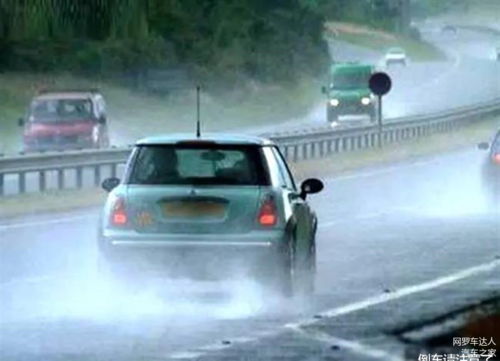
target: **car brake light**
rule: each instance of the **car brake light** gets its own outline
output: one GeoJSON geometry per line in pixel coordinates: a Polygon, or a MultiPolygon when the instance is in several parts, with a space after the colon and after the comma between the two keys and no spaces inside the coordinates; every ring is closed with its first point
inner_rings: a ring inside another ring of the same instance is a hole
{"type": "Polygon", "coordinates": [[[492,159],[494,163],[499,164],[500,164],[500,153],[497,153],[493,155],[492,159]]]}
{"type": "Polygon", "coordinates": [[[113,206],[111,213],[111,223],[116,226],[123,226],[127,224],[128,220],[128,219],[125,207],[125,203],[123,198],[119,197],[120,198],[117,198],[113,206]]]}
{"type": "Polygon", "coordinates": [[[272,226],[276,224],[277,222],[278,217],[276,207],[274,201],[269,199],[264,202],[259,210],[258,219],[259,224],[263,226],[272,226]]]}

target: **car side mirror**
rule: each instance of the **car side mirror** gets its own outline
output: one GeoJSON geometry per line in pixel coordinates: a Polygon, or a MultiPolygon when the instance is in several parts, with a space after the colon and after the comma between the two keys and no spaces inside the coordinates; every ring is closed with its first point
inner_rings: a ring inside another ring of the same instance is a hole
{"type": "Polygon", "coordinates": [[[25,123],[23,118],[21,116],[18,120],[18,126],[22,127],[22,125],[23,127],[25,123]]]}
{"type": "Polygon", "coordinates": [[[307,194],[312,194],[320,192],[324,187],[324,185],[322,181],[318,179],[312,178],[310,178],[301,183],[301,191],[300,196],[302,199],[306,199],[307,194]]]}
{"type": "Polygon", "coordinates": [[[103,125],[106,124],[107,121],[106,116],[102,115],[103,116],[99,117],[98,122],[103,125]]]}
{"type": "Polygon", "coordinates": [[[101,182],[101,187],[108,192],[110,192],[116,187],[120,184],[120,179],[115,177],[111,177],[103,180],[102,184],[101,182]]]}
{"type": "Polygon", "coordinates": [[[483,150],[488,150],[489,148],[489,143],[487,142],[482,142],[478,144],[478,149],[483,150]]]}
{"type": "Polygon", "coordinates": [[[326,86],[322,86],[321,89],[321,91],[323,94],[327,94],[327,90],[326,86]]]}

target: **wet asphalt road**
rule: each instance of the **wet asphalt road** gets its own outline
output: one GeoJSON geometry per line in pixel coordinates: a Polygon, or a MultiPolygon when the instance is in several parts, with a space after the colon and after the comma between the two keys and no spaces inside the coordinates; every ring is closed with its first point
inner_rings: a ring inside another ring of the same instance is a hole
{"type": "Polygon", "coordinates": [[[391,335],[392,331],[499,291],[500,247],[499,209],[487,208],[478,173],[484,154],[471,148],[433,158],[424,158],[407,163],[368,169],[326,180],[326,190],[320,195],[310,197],[319,216],[317,293],[312,299],[288,301],[263,291],[249,280],[240,279],[218,283],[181,281],[145,284],[141,291],[130,293],[94,276],[96,210],[20,219],[0,227],[0,361],[113,360],[141,361],[179,359],[226,360],[338,360],[398,359],[405,348],[391,335]]]}

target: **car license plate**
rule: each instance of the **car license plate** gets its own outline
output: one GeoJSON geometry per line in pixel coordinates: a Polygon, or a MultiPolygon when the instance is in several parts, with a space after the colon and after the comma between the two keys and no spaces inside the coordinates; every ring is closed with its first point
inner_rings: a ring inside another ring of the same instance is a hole
{"type": "Polygon", "coordinates": [[[164,215],[168,217],[191,218],[204,218],[208,217],[212,218],[221,217],[224,215],[225,205],[221,203],[208,201],[174,201],[170,202],[164,203],[163,207],[164,215]]]}

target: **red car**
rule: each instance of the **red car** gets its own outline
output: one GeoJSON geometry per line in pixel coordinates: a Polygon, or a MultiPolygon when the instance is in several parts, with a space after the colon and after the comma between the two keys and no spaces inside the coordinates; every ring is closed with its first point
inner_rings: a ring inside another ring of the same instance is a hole
{"type": "Polygon", "coordinates": [[[109,141],[106,114],[106,105],[102,94],[96,90],[60,90],[56,91],[41,91],[33,98],[24,118],[19,118],[19,126],[23,126],[23,147],[25,152],[90,148],[105,148],[109,146],[109,141]]]}

